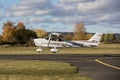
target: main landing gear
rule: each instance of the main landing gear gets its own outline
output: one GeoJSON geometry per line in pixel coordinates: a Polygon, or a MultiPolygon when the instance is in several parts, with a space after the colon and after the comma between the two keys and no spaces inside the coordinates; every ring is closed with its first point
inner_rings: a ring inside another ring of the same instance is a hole
{"type": "Polygon", "coordinates": [[[59,52],[57,51],[59,50],[55,47],[49,50],[53,53],[59,52]]]}
{"type": "MultiPolygon", "coordinates": [[[[53,48],[52,48],[49,50],[53,53],[59,52],[57,51],[59,50],[55,47],[53,48]]],[[[39,53],[44,51],[43,50],[43,49],[41,47],[35,50],[39,53]]]]}
{"type": "Polygon", "coordinates": [[[39,52],[39,53],[43,51],[43,49],[41,47],[35,50],[38,52],[39,52]]]}

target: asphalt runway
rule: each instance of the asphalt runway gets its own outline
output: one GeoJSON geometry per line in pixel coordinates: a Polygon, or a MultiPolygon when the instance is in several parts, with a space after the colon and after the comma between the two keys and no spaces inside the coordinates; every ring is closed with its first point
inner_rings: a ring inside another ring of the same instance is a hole
{"type": "Polygon", "coordinates": [[[0,60],[44,60],[55,61],[64,62],[71,63],[72,65],[77,67],[79,71],[80,75],[86,75],[90,76],[95,80],[120,80],[120,55],[87,55],[71,54],[67,55],[69,54],[38,54],[34,55],[30,54],[24,55],[17,55],[19,54],[13,55],[6,55],[2,54],[4,55],[1,54],[0,56],[0,60]]]}

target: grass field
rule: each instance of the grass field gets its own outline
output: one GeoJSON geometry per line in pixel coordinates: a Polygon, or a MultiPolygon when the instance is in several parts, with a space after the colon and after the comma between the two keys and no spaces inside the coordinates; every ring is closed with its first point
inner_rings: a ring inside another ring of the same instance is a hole
{"type": "Polygon", "coordinates": [[[77,73],[77,68],[74,67],[67,63],[54,62],[50,61],[41,61],[33,60],[35,61],[31,60],[27,61],[22,61],[16,60],[18,61],[12,60],[8,60],[10,61],[4,60],[0,60],[0,80],[92,80],[91,78],[87,76],[79,75],[78,71],[77,73]]]}
{"type": "MultiPolygon", "coordinates": [[[[48,61],[44,61],[30,60],[26,61],[12,60],[0,60],[0,80],[93,80],[90,77],[81,75],[77,72],[77,68],[74,67],[67,63],[54,62],[48,61]]],[[[59,52],[57,53],[52,53],[50,52],[50,48],[43,48],[44,50],[44,52],[38,53],[36,51],[37,47],[0,47],[0,54],[120,54],[120,44],[102,44],[98,47],[90,48],[59,48],[59,52]]]]}
{"type": "MultiPolygon", "coordinates": [[[[58,54],[120,54],[120,44],[102,44],[98,47],[86,48],[59,48],[59,52],[55,53],[58,54]]],[[[43,48],[44,51],[40,53],[36,52],[37,47],[0,47],[0,54],[54,54],[50,52],[50,48],[43,48]]]]}

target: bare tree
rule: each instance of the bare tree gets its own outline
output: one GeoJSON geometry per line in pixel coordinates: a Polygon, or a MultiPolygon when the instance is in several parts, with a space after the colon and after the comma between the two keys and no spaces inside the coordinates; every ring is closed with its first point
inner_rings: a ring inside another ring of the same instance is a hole
{"type": "Polygon", "coordinates": [[[86,30],[83,22],[79,23],[77,23],[74,30],[74,39],[77,40],[83,40],[85,38],[85,34],[86,30]]]}

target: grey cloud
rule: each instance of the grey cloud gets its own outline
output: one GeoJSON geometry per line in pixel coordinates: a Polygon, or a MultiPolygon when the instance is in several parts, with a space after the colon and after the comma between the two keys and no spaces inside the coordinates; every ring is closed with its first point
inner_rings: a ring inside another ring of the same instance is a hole
{"type": "Polygon", "coordinates": [[[78,22],[85,22],[85,24],[93,24],[106,23],[111,24],[109,23],[116,24],[117,21],[120,26],[120,8],[119,2],[120,4],[120,0],[59,0],[60,1],[56,4],[51,3],[50,0],[22,0],[19,4],[10,9],[9,10],[7,13],[8,16],[32,16],[34,17],[29,20],[28,19],[28,23],[55,23],[70,24],[74,24],[78,22]],[[53,16],[50,18],[46,18],[44,17],[48,15],[53,16]],[[73,3],[71,2],[73,1],[73,3]]]}
{"type": "Polygon", "coordinates": [[[32,15],[34,16],[37,15],[41,15],[45,14],[43,15],[50,13],[46,11],[48,10],[48,11],[54,7],[52,3],[51,4],[50,0],[22,0],[18,5],[14,6],[10,9],[8,9],[7,14],[7,15],[12,16],[28,16],[26,15],[31,16],[29,15],[33,16],[32,15]],[[43,14],[40,14],[41,13],[43,14]]]}
{"type": "Polygon", "coordinates": [[[96,0],[60,0],[61,3],[76,3],[81,2],[79,3],[84,2],[92,2],[96,0]]]}

